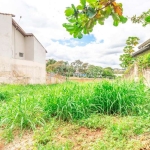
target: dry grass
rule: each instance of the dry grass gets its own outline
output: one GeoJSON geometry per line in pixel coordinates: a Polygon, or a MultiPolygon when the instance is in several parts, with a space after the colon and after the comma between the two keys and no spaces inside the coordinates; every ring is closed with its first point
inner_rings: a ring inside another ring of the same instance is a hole
{"type": "Polygon", "coordinates": [[[74,81],[83,83],[86,82],[97,82],[103,80],[100,78],[81,78],[75,77],[71,77],[70,76],[69,81],[74,81]]]}
{"type": "Polygon", "coordinates": [[[148,132],[143,134],[133,137],[135,138],[133,139],[140,141],[142,144],[143,146],[144,147],[139,150],[150,150],[150,132],[148,132]]]}

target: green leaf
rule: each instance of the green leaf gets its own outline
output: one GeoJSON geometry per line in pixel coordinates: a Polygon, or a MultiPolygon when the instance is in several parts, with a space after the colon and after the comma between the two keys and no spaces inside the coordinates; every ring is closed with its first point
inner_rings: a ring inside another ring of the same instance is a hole
{"type": "Polygon", "coordinates": [[[83,35],[80,31],[78,34],[78,38],[80,39],[84,36],[83,35]]]}
{"type": "Polygon", "coordinates": [[[88,7],[87,12],[87,14],[89,18],[93,18],[96,14],[97,13],[96,10],[90,7],[88,7]]]}
{"type": "Polygon", "coordinates": [[[83,28],[83,33],[86,34],[87,34],[87,29],[85,28],[83,28]]]}
{"type": "Polygon", "coordinates": [[[107,8],[106,6],[106,11],[105,16],[106,18],[109,17],[112,11],[112,9],[109,5],[107,8]]]}
{"type": "Polygon", "coordinates": [[[75,23],[76,21],[76,19],[74,18],[70,18],[67,20],[71,23],[75,23]]]}
{"type": "Polygon", "coordinates": [[[68,24],[64,23],[63,26],[64,27],[65,27],[68,32],[70,32],[71,35],[73,33],[75,29],[73,25],[68,24]]]}
{"type": "Polygon", "coordinates": [[[89,4],[96,3],[98,1],[96,0],[86,0],[89,4]]]}
{"type": "Polygon", "coordinates": [[[82,5],[78,5],[77,8],[79,10],[83,10],[84,7],[82,5]]]}
{"type": "Polygon", "coordinates": [[[118,14],[114,13],[112,13],[112,17],[115,22],[116,19],[116,21],[121,19],[119,18],[118,14]]]}
{"type": "Polygon", "coordinates": [[[118,20],[114,20],[113,24],[114,26],[118,26],[119,25],[119,21],[118,20]]]}
{"type": "Polygon", "coordinates": [[[86,4],[86,0],[80,0],[81,5],[82,5],[84,8],[86,4]]]}
{"type": "Polygon", "coordinates": [[[72,5],[71,5],[74,10],[75,13],[77,11],[75,6],[74,5],[73,3],[72,5]]]}
{"type": "Polygon", "coordinates": [[[75,31],[73,35],[75,39],[76,38],[78,37],[78,33],[76,32],[75,31]]]}
{"type": "Polygon", "coordinates": [[[92,19],[91,19],[87,22],[86,27],[87,29],[91,28],[93,23],[92,19]]]}
{"type": "Polygon", "coordinates": [[[150,16],[147,16],[145,19],[146,22],[150,23],[150,16]]]}
{"type": "Polygon", "coordinates": [[[100,25],[104,25],[104,19],[106,18],[100,18],[99,20],[98,18],[98,22],[100,25]]]}
{"type": "Polygon", "coordinates": [[[113,13],[112,12],[112,17],[114,21],[113,24],[114,26],[118,26],[119,24],[120,19],[118,15],[119,14],[113,13]]]}
{"type": "Polygon", "coordinates": [[[63,23],[62,26],[66,28],[67,24],[65,23],[63,23]]]}
{"type": "Polygon", "coordinates": [[[122,23],[126,23],[128,19],[126,17],[122,16],[120,16],[120,20],[122,23]]]}
{"type": "Polygon", "coordinates": [[[70,16],[74,14],[74,9],[69,7],[69,9],[68,7],[65,11],[65,15],[67,16],[70,16]]]}

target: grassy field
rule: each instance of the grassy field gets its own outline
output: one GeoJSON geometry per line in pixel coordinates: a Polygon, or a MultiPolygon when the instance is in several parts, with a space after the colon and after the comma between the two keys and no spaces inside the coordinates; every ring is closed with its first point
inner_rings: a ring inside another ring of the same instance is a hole
{"type": "Polygon", "coordinates": [[[114,81],[105,81],[85,83],[68,82],[60,84],[50,85],[0,85],[0,149],[10,149],[12,143],[20,146],[20,148],[43,150],[118,150],[150,150],[150,90],[141,82],[136,83],[132,81],[126,81],[116,80],[114,81]],[[18,136],[23,139],[30,142],[21,142],[17,140],[18,136]],[[18,144],[22,143],[22,145],[18,144]]]}

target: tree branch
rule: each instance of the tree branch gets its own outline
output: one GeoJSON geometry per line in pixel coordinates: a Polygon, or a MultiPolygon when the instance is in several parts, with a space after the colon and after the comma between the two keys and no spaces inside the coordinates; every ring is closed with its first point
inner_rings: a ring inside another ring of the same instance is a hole
{"type": "Polygon", "coordinates": [[[99,9],[96,10],[101,10],[112,4],[112,2],[116,1],[114,0],[112,0],[109,2],[103,7],[99,9]]]}

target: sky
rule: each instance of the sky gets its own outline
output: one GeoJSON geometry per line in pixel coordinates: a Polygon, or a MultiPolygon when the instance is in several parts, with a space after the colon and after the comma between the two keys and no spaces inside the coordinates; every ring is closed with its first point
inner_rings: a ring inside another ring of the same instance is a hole
{"type": "MultiPolygon", "coordinates": [[[[125,24],[121,24],[117,27],[113,27],[113,22],[111,18],[108,18],[103,26],[99,25],[95,25],[93,32],[88,35],[84,35],[83,39],[74,39],[65,29],[62,25],[63,23],[67,23],[64,13],[65,9],[72,4],[78,5],[81,0],[62,0],[64,1],[56,0],[0,0],[0,12],[5,13],[10,13],[15,15],[14,20],[23,28],[26,33],[33,33],[36,37],[47,50],[46,59],[64,60],[65,61],[72,62],[79,59],[83,62],[104,67],[120,68],[120,63],[119,58],[122,53],[123,55],[123,50],[126,41],[129,36],[135,36],[140,38],[139,45],[150,38],[150,25],[142,28],[142,24],[133,24],[130,20],[125,24]]],[[[124,11],[123,12],[124,16],[132,17],[134,15],[140,15],[141,13],[150,9],[150,0],[117,0],[117,2],[122,3],[124,11]]],[[[134,50],[138,50],[137,46],[134,50]]]]}

